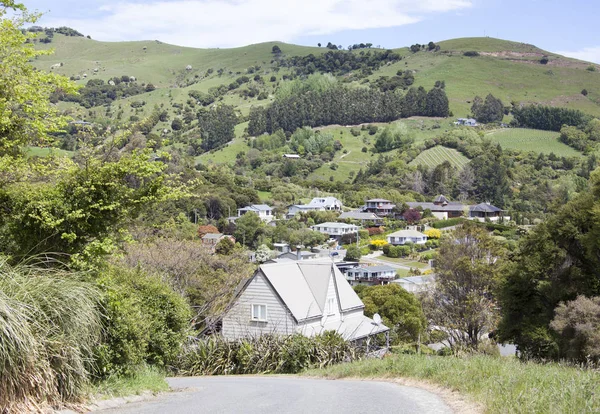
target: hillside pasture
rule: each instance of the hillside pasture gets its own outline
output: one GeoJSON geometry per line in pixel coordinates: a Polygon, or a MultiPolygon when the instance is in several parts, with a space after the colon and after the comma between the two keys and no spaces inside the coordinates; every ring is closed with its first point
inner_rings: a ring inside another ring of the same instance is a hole
{"type": "Polygon", "coordinates": [[[451,165],[460,170],[469,162],[469,159],[456,150],[439,145],[438,145],[420,153],[409,165],[425,165],[430,168],[434,168],[445,161],[449,161],[451,165]]]}
{"type": "Polygon", "coordinates": [[[574,156],[581,156],[582,153],[574,149],[559,141],[559,133],[555,132],[521,128],[504,128],[490,131],[486,133],[486,137],[500,144],[503,148],[547,154],[553,153],[558,156],[563,156],[567,157],[574,156]]]}

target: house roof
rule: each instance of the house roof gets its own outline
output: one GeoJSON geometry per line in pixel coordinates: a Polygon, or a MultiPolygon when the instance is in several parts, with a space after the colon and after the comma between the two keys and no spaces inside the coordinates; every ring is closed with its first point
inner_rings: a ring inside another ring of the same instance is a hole
{"type": "Polygon", "coordinates": [[[222,233],[206,233],[202,238],[204,240],[219,239],[224,236],[223,235],[222,233]]]}
{"type": "Polygon", "coordinates": [[[481,203],[473,206],[469,206],[471,211],[480,212],[490,212],[490,213],[503,211],[501,209],[490,204],[486,203],[481,203]]]}
{"type": "Polygon", "coordinates": [[[312,199],[308,205],[311,206],[327,206],[337,204],[342,204],[337,198],[333,197],[317,197],[312,199]]]}
{"type": "Polygon", "coordinates": [[[382,324],[376,324],[372,319],[362,315],[357,315],[355,316],[347,317],[342,320],[327,322],[323,325],[309,325],[305,326],[302,333],[309,336],[317,335],[323,332],[332,330],[337,331],[345,340],[352,341],[356,340],[388,331],[390,329],[382,324]]]}
{"type": "Polygon", "coordinates": [[[390,266],[384,265],[380,265],[376,266],[364,266],[358,267],[352,270],[358,270],[368,272],[370,273],[375,272],[379,272],[396,271],[396,269],[390,266]]]}
{"type": "Polygon", "coordinates": [[[264,204],[257,204],[255,205],[251,205],[240,209],[238,210],[245,211],[272,211],[272,207],[269,206],[264,204]]]}
{"type": "Polygon", "coordinates": [[[362,302],[336,266],[331,263],[321,263],[285,262],[283,263],[271,263],[261,265],[259,269],[268,280],[284,303],[297,321],[319,317],[323,316],[329,281],[333,277],[339,299],[340,306],[342,311],[365,308],[362,302]]]}
{"type": "Polygon", "coordinates": [[[283,157],[286,158],[300,158],[300,155],[296,154],[283,154],[283,157]]]}
{"type": "Polygon", "coordinates": [[[324,207],[320,205],[314,205],[307,204],[303,205],[293,205],[289,207],[295,207],[299,209],[314,210],[322,209],[324,207]]]}
{"type": "Polygon", "coordinates": [[[411,284],[416,284],[420,285],[424,284],[431,283],[436,280],[435,279],[436,275],[434,274],[429,274],[431,275],[417,276],[411,276],[397,279],[392,282],[402,284],[406,283],[411,284]]]}
{"type": "Polygon", "coordinates": [[[332,222],[324,222],[326,223],[322,223],[311,226],[311,228],[316,227],[321,227],[340,228],[354,228],[358,226],[356,226],[351,224],[332,222]]]}
{"type": "Polygon", "coordinates": [[[434,201],[434,203],[449,203],[449,200],[443,195],[439,195],[434,201]]]}
{"type": "Polygon", "coordinates": [[[378,202],[391,203],[391,201],[386,199],[383,199],[377,198],[375,199],[370,199],[366,201],[369,202],[378,202]]]}
{"type": "Polygon", "coordinates": [[[462,211],[469,206],[467,206],[461,203],[455,202],[450,202],[445,205],[438,205],[431,202],[407,202],[406,204],[411,208],[421,207],[423,210],[428,209],[432,211],[462,211]]]}
{"type": "Polygon", "coordinates": [[[370,212],[351,211],[349,212],[344,212],[337,218],[342,219],[367,220],[381,220],[381,218],[374,213],[370,212]]]}
{"type": "Polygon", "coordinates": [[[395,232],[388,235],[388,237],[426,237],[426,235],[422,233],[415,230],[402,230],[395,232]]]}

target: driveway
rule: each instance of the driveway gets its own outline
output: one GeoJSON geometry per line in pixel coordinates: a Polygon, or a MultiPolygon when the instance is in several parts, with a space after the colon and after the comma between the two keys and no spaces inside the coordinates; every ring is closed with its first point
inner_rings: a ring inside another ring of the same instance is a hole
{"type": "Polygon", "coordinates": [[[188,377],[168,379],[169,384],[176,391],[158,396],[146,401],[132,403],[116,408],[99,411],[106,414],[161,413],[189,414],[194,413],[241,413],[258,414],[301,413],[333,413],[337,414],[368,413],[451,413],[452,411],[438,396],[422,389],[384,382],[344,380],[329,380],[281,376],[217,376],[213,377],[188,377]]]}

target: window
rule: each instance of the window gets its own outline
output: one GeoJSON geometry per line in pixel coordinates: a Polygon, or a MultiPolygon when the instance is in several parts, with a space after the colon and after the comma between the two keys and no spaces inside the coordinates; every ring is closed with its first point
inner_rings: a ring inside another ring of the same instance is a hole
{"type": "Polygon", "coordinates": [[[267,321],[267,305],[263,304],[253,304],[252,307],[252,320],[255,321],[267,321]]]}
{"type": "Polygon", "coordinates": [[[335,298],[328,298],[327,300],[327,304],[326,308],[327,312],[328,315],[332,315],[335,314],[335,298]]]}

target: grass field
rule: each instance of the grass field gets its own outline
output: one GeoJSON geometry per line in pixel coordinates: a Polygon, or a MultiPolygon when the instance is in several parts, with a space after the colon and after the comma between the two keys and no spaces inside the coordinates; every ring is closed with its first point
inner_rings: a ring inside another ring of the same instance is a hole
{"type": "Polygon", "coordinates": [[[553,152],[556,156],[581,156],[582,153],[566,145],[558,140],[559,133],[551,131],[547,131],[517,128],[510,128],[506,129],[501,129],[490,131],[485,136],[498,143],[504,148],[548,154],[553,152]]]}
{"type": "Polygon", "coordinates": [[[73,157],[74,153],[73,151],[68,151],[56,148],[45,148],[29,146],[25,148],[25,152],[27,156],[31,156],[46,157],[51,155],[60,156],[73,157]]]}
{"type": "Polygon", "coordinates": [[[470,160],[456,150],[439,145],[438,145],[420,153],[409,165],[425,165],[431,168],[434,168],[445,161],[449,161],[451,165],[458,169],[462,169],[470,160]]]}
{"type": "Polygon", "coordinates": [[[553,364],[522,363],[513,358],[500,358],[477,356],[464,358],[409,355],[395,355],[381,360],[372,359],[337,365],[321,370],[310,370],[304,373],[308,376],[331,378],[360,378],[377,379],[412,378],[436,384],[459,392],[475,402],[483,405],[487,413],[600,413],[600,394],[597,389],[600,382],[600,372],[569,367],[553,364]]]}

